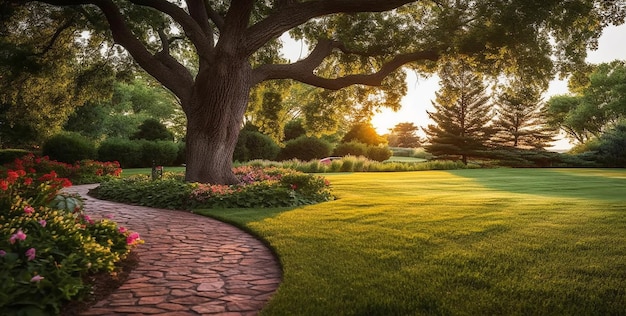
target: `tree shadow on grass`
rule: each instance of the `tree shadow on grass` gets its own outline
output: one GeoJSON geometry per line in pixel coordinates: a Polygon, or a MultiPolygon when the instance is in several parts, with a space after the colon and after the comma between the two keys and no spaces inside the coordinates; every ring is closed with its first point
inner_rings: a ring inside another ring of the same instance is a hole
{"type": "Polygon", "coordinates": [[[626,201],[626,169],[509,169],[503,168],[501,169],[487,169],[453,170],[448,172],[454,175],[470,179],[487,188],[516,193],[555,197],[582,198],[614,201],[619,200],[626,201]]]}

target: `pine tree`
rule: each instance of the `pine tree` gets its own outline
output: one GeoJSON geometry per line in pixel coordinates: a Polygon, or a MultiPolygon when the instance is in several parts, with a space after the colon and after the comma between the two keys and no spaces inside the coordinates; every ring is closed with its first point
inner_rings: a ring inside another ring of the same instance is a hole
{"type": "Polygon", "coordinates": [[[425,147],[429,152],[435,155],[459,155],[466,165],[468,157],[485,148],[490,138],[496,132],[490,123],[494,116],[489,96],[485,94],[486,89],[481,75],[473,72],[468,61],[464,60],[457,60],[445,63],[440,72],[440,91],[436,93],[436,100],[433,104],[435,111],[427,112],[429,116],[435,123],[428,126],[425,130],[430,144],[425,147]]]}
{"type": "Polygon", "coordinates": [[[421,138],[417,134],[418,129],[420,128],[409,122],[406,122],[395,125],[391,132],[391,133],[388,137],[389,145],[395,147],[411,148],[415,148],[420,147],[422,142],[421,138]]]}
{"type": "Polygon", "coordinates": [[[547,127],[546,119],[542,111],[542,103],[540,90],[529,85],[518,83],[514,83],[500,94],[497,105],[497,117],[494,123],[498,131],[493,140],[496,143],[503,146],[526,149],[544,149],[550,142],[554,141],[554,130],[547,127]]]}

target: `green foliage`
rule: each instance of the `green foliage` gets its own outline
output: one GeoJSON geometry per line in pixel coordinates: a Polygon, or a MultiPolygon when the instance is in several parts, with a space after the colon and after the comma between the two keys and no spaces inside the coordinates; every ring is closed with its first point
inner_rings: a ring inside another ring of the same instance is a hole
{"type": "Polygon", "coordinates": [[[579,143],[584,143],[594,138],[600,137],[603,132],[615,125],[626,116],[626,108],[624,104],[626,100],[626,61],[616,61],[609,63],[605,63],[595,66],[593,71],[587,76],[589,82],[576,90],[577,94],[572,96],[554,96],[548,102],[546,111],[549,116],[551,125],[564,131],[570,138],[575,140],[579,143]]]}
{"type": "Polygon", "coordinates": [[[280,148],[272,138],[260,132],[243,129],[240,133],[238,141],[233,156],[233,160],[242,162],[257,159],[261,159],[274,160],[280,151],[280,148]]]}
{"type": "Polygon", "coordinates": [[[156,141],[138,140],[138,142],[141,147],[141,157],[138,167],[150,167],[154,164],[163,166],[171,166],[178,156],[179,148],[177,144],[170,141],[156,141]]]}
{"type": "Polygon", "coordinates": [[[285,124],[284,131],[284,137],[283,141],[287,141],[295,139],[301,136],[302,136],[306,135],[306,131],[302,123],[302,119],[296,119],[290,121],[285,124]]]}
{"type": "Polygon", "coordinates": [[[30,2],[27,6],[12,5],[14,13],[1,21],[0,56],[0,101],[0,138],[3,146],[20,147],[36,146],[52,135],[60,132],[61,128],[75,108],[89,101],[101,100],[110,96],[116,71],[100,52],[100,47],[89,46],[87,41],[75,38],[80,35],[82,19],[73,11],[30,2]]]}
{"type": "Polygon", "coordinates": [[[314,137],[301,136],[296,139],[286,142],[284,147],[278,155],[277,159],[281,160],[296,159],[305,160],[320,159],[329,156],[332,150],[332,145],[324,140],[314,137]]]}
{"type": "Polygon", "coordinates": [[[81,300],[90,290],[90,286],[84,282],[89,274],[100,272],[114,272],[115,264],[127,256],[132,246],[141,242],[138,234],[129,232],[108,219],[94,221],[82,212],[82,203],[75,198],[59,196],[60,189],[64,186],[71,185],[64,179],[57,178],[53,172],[40,177],[23,169],[14,169],[6,172],[0,180],[0,203],[2,211],[0,215],[0,279],[4,280],[0,293],[0,312],[4,315],[46,315],[59,314],[61,305],[71,300],[81,300]]]}
{"type": "Polygon", "coordinates": [[[611,130],[606,132],[600,137],[597,152],[598,160],[604,166],[609,167],[626,168],[626,122],[623,122],[611,130]]]}
{"type": "Polygon", "coordinates": [[[349,142],[344,142],[339,144],[334,148],[333,152],[333,156],[346,156],[350,155],[355,156],[366,156],[368,148],[366,144],[356,141],[351,141],[349,142]]]}
{"type": "Polygon", "coordinates": [[[392,151],[387,147],[377,146],[369,146],[367,149],[366,157],[370,159],[375,161],[382,162],[389,159],[392,155],[392,151]]]}
{"type": "Polygon", "coordinates": [[[68,163],[73,163],[77,161],[89,159],[95,159],[97,155],[95,144],[87,138],[77,133],[70,133],[66,132],[51,137],[42,145],[42,152],[44,156],[48,156],[53,160],[68,163]]]}
{"type": "Polygon", "coordinates": [[[354,141],[362,143],[369,145],[377,145],[386,143],[385,139],[378,135],[376,131],[370,123],[358,123],[353,126],[343,138],[342,141],[343,143],[354,141]]]}
{"type": "Polygon", "coordinates": [[[291,169],[307,173],[323,173],[346,172],[392,172],[413,171],[436,170],[447,170],[473,168],[478,168],[479,166],[472,164],[466,165],[459,161],[447,161],[443,160],[411,162],[380,162],[374,161],[362,156],[358,157],[351,156],[347,156],[337,160],[327,161],[313,160],[309,161],[289,160],[279,162],[258,160],[249,162],[247,165],[257,167],[274,167],[291,169]]]}
{"type": "Polygon", "coordinates": [[[100,160],[107,161],[118,161],[122,168],[129,168],[139,166],[142,158],[142,145],[138,142],[120,138],[108,138],[99,145],[98,152],[98,156],[100,160]]]}
{"type": "Polygon", "coordinates": [[[179,209],[206,208],[249,208],[294,206],[318,203],[333,199],[328,182],[323,178],[286,169],[269,168],[264,170],[247,166],[243,166],[233,170],[240,180],[241,184],[232,186],[191,183],[184,182],[181,176],[166,176],[163,180],[151,181],[148,176],[141,175],[105,182],[91,192],[98,198],[120,202],[159,208],[179,209]]]}
{"type": "Polygon", "coordinates": [[[180,142],[178,143],[177,144],[178,148],[178,152],[175,162],[174,160],[174,165],[179,166],[185,164],[186,160],[186,146],[185,142],[180,142]]]}
{"type": "Polygon", "coordinates": [[[159,141],[157,140],[172,141],[173,139],[173,134],[169,131],[168,131],[167,127],[158,120],[153,118],[145,119],[142,124],[138,127],[138,131],[131,136],[130,139],[141,139],[151,141],[159,141]]]}
{"type": "Polygon", "coordinates": [[[23,157],[30,153],[31,152],[27,150],[17,149],[0,149],[0,165],[1,165],[12,162],[16,159],[23,157]]]}

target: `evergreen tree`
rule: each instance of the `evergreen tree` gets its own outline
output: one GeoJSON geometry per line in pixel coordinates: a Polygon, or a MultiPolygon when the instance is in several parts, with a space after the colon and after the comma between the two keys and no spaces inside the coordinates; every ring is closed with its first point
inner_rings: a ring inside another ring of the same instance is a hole
{"type": "Polygon", "coordinates": [[[498,131],[493,140],[496,143],[506,147],[523,148],[544,149],[553,139],[554,130],[548,128],[545,116],[542,111],[543,106],[542,103],[540,90],[518,82],[513,84],[505,89],[499,96],[497,106],[497,118],[494,123],[498,131]]]}
{"type": "Polygon", "coordinates": [[[390,146],[408,148],[416,148],[421,146],[422,139],[416,134],[419,128],[412,123],[408,122],[398,124],[391,130],[391,134],[388,136],[389,144],[390,146]]]}
{"type": "Polygon", "coordinates": [[[491,108],[490,97],[485,93],[486,89],[481,75],[472,71],[468,60],[459,59],[446,62],[440,70],[440,90],[436,94],[436,101],[432,103],[436,111],[428,112],[429,117],[436,123],[428,125],[425,130],[430,144],[424,147],[431,153],[435,155],[459,155],[466,165],[468,157],[485,148],[488,141],[495,132],[494,128],[490,124],[494,116],[491,108]]]}

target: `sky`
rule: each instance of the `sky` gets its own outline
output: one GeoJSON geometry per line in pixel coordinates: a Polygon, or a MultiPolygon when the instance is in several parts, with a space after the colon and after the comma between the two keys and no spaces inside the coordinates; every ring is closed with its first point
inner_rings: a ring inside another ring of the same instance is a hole
{"type": "MultiPolygon", "coordinates": [[[[373,117],[372,123],[379,134],[385,134],[398,123],[409,122],[413,123],[417,126],[428,126],[429,120],[426,111],[432,111],[433,109],[431,101],[435,99],[435,93],[439,88],[438,78],[434,76],[427,78],[421,77],[413,72],[407,72],[407,94],[401,101],[402,108],[396,112],[385,108],[373,117]]],[[[617,59],[626,60],[626,24],[618,26],[612,26],[605,28],[599,40],[598,50],[588,52],[587,62],[594,63],[610,62],[617,59]]],[[[291,40],[286,36],[282,37],[285,44],[284,56],[292,61],[306,57],[307,49],[302,43],[291,40]]],[[[567,80],[553,80],[543,99],[548,100],[551,96],[568,93],[567,80]]],[[[553,150],[565,150],[572,146],[567,139],[562,138],[553,144],[553,150]]]]}

